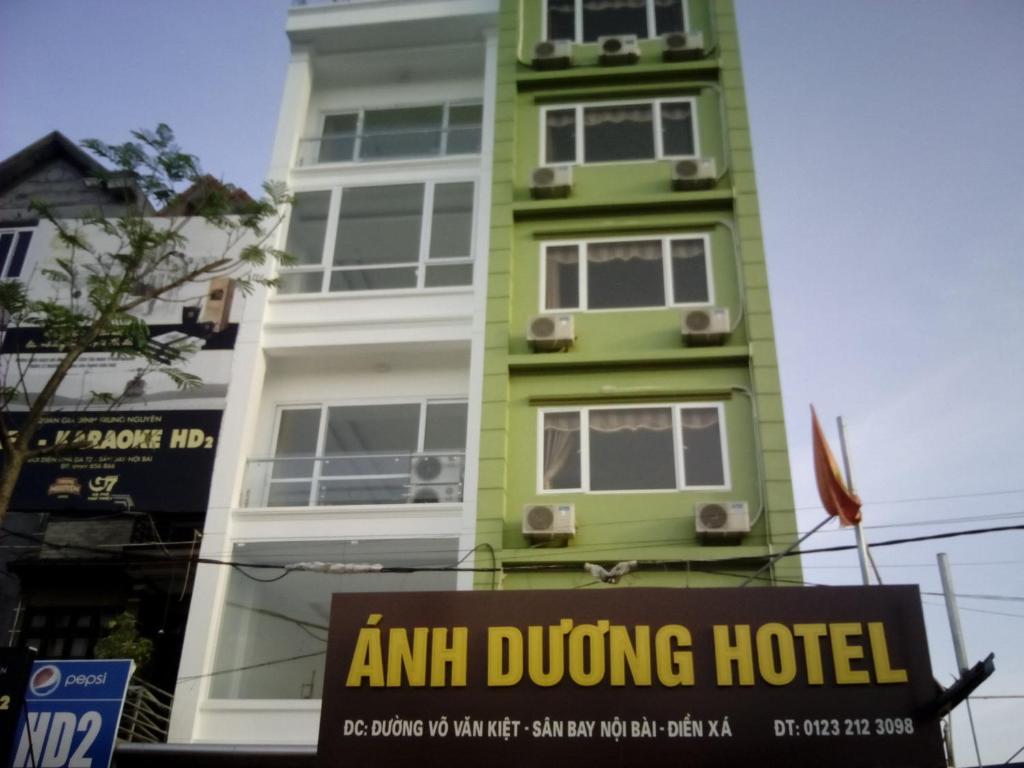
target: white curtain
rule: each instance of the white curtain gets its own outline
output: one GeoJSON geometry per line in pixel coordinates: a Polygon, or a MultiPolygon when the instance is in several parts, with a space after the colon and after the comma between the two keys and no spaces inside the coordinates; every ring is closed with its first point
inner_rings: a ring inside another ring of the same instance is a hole
{"type": "Polygon", "coordinates": [[[589,427],[591,431],[603,432],[636,431],[642,430],[651,431],[667,431],[672,429],[672,417],[670,408],[645,408],[641,409],[599,409],[591,410],[589,414],[589,427]]]}
{"type": "Polygon", "coordinates": [[[584,108],[584,125],[588,127],[607,124],[634,123],[653,123],[653,111],[651,105],[638,104],[640,105],[624,105],[584,108]]]}
{"type": "Polygon", "coordinates": [[[661,110],[662,120],[683,121],[690,121],[692,112],[690,103],[686,102],[678,102],[676,103],[662,103],[661,110]]]}
{"type": "Polygon", "coordinates": [[[579,259],[578,246],[574,245],[550,246],[545,251],[545,307],[548,309],[575,308],[578,303],[570,307],[564,307],[561,300],[561,276],[563,268],[570,265],[574,265],[578,268],[579,259]]]}
{"type": "Polygon", "coordinates": [[[646,4],[646,0],[584,0],[583,7],[585,11],[597,11],[621,9],[633,9],[644,8],[646,4]]]}
{"type": "Polygon", "coordinates": [[[657,261],[662,259],[661,241],[626,241],[624,242],[602,243],[593,243],[588,245],[587,252],[587,260],[591,263],[607,263],[613,261],[630,261],[634,260],[647,261],[657,261]]]}
{"type": "Polygon", "coordinates": [[[580,415],[576,412],[566,412],[562,413],[546,413],[544,419],[543,489],[551,489],[555,478],[574,456],[576,447],[579,443],[580,415]]]}
{"type": "Polygon", "coordinates": [[[686,240],[673,240],[671,243],[671,255],[673,259],[684,259],[699,258],[703,260],[704,256],[704,242],[699,239],[688,239],[686,240]]]}
{"type": "Polygon", "coordinates": [[[718,426],[719,422],[719,414],[717,409],[711,408],[684,408],[682,411],[682,424],[684,429],[696,429],[700,430],[718,426]]]}

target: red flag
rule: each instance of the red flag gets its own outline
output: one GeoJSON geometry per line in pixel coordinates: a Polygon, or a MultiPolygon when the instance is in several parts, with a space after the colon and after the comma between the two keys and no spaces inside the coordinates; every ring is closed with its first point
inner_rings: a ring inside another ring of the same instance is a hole
{"type": "Polygon", "coordinates": [[[828,445],[812,404],[812,430],[815,474],[820,498],[827,512],[832,516],[838,516],[843,525],[858,525],[861,521],[861,499],[848,489],[841,475],[835,459],[828,445]]]}

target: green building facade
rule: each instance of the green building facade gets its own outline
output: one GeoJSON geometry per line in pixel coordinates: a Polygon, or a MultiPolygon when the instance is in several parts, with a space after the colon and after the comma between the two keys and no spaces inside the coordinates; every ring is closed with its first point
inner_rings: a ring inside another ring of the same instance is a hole
{"type": "MultiPolygon", "coordinates": [[[[478,504],[478,567],[498,566],[500,577],[480,573],[478,589],[601,587],[584,565],[638,561],[635,571],[617,581],[624,586],[738,586],[768,558],[796,540],[796,526],[768,287],[735,17],[731,0],[704,0],[592,3],[579,0],[505,0],[501,3],[478,504]]],[[[755,585],[800,581],[798,559],[786,557],[755,579],[755,585]]]]}

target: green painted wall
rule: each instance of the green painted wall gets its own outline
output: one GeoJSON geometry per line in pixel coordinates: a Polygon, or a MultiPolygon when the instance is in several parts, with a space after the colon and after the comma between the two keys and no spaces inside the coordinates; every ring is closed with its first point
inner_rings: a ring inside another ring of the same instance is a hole
{"type": "MultiPolygon", "coordinates": [[[[537,73],[527,63],[541,28],[542,0],[503,0],[500,16],[499,54],[478,518],[479,567],[504,566],[500,588],[549,588],[581,586],[593,581],[581,564],[640,560],[646,567],[622,580],[622,585],[725,586],[753,573],[753,566],[732,560],[777,552],[794,540],[796,527],[755,182],[733,9],[730,0],[688,0],[690,30],[702,30],[713,48],[706,58],[686,63],[661,63],[659,40],[643,41],[640,64],[618,67],[598,66],[595,45],[575,45],[573,69],[537,73]],[[614,493],[545,493],[538,490],[540,408],[687,402],[722,403],[731,482],[728,489],[614,493]],[[712,304],[728,307],[737,328],[724,346],[696,348],[681,343],[679,308],[574,312],[577,340],[572,349],[561,353],[532,353],[525,337],[529,318],[542,311],[541,254],[544,242],[619,237],[661,236],[679,233],[707,235],[711,248],[712,304]],[[573,193],[565,200],[532,200],[529,191],[530,172],[541,163],[541,108],[552,105],[680,97],[695,98],[700,154],[715,158],[721,177],[712,190],[672,192],[670,160],[575,166],[573,193]],[[756,524],[740,544],[712,545],[698,543],[694,530],[694,502],[746,500],[756,524]],[[558,502],[575,504],[577,534],[565,547],[535,546],[520,533],[523,505],[558,502]]],[[[798,560],[788,557],[773,569],[778,584],[802,578],[798,560]]],[[[477,588],[492,589],[491,574],[480,574],[477,588]]]]}

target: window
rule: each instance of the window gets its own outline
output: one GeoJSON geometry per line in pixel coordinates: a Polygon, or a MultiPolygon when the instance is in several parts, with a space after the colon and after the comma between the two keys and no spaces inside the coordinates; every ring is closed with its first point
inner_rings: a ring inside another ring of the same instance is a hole
{"type": "Polygon", "coordinates": [[[62,606],[64,607],[30,608],[26,611],[22,626],[22,646],[37,649],[42,658],[79,659],[91,658],[97,641],[109,633],[109,622],[120,612],[111,607],[103,608],[62,606]]]}
{"type": "Polygon", "coordinates": [[[541,116],[545,164],[600,163],[650,160],[673,157],[692,157],[698,154],[695,124],[696,103],[693,98],[607,104],[556,106],[542,109],[541,116]]]}
{"type": "Polygon", "coordinates": [[[297,257],[297,265],[279,271],[278,294],[454,287],[473,284],[472,242],[475,183],[469,182],[434,182],[347,188],[333,192],[325,191],[296,193],[285,250],[297,257]],[[339,209],[333,232],[328,232],[331,206],[339,209]]]}
{"type": "Polygon", "coordinates": [[[481,142],[482,104],[470,103],[365,110],[325,115],[321,137],[313,143],[317,145],[316,159],[317,163],[367,161],[480,153],[481,142]]]}
{"type": "Polygon", "coordinates": [[[548,410],[541,413],[539,487],[541,491],[578,491],[591,492],[725,488],[728,484],[723,425],[724,413],[721,404],[596,407],[566,410],[548,410]]]}
{"type": "Polygon", "coordinates": [[[623,239],[611,241],[563,242],[545,244],[542,249],[542,307],[546,310],[592,310],[653,307],[710,303],[712,294],[709,261],[710,251],[709,238],[705,235],[691,236],[667,236],[651,239],[623,239]]]}
{"type": "Polygon", "coordinates": [[[12,279],[20,277],[24,266],[26,256],[33,232],[29,230],[0,230],[0,279],[12,279]]]}
{"type": "MultiPolygon", "coordinates": [[[[295,571],[282,580],[258,582],[237,571],[230,574],[211,679],[210,697],[224,699],[318,699],[322,698],[327,633],[332,593],[455,590],[456,572],[431,572],[350,574],[340,575],[295,571]]],[[[235,544],[233,559],[244,562],[279,565],[313,561],[336,563],[379,563],[387,567],[434,567],[454,564],[459,558],[456,539],[391,539],[366,541],[282,541],[235,544]]]]}
{"type": "Polygon", "coordinates": [[[282,409],[279,415],[274,454],[267,477],[266,506],[397,504],[412,502],[460,502],[467,426],[467,402],[452,400],[428,400],[416,402],[373,404],[346,404],[282,409]]]}
{"type": "Polygon", "coordinates": [[[565,39],[586,42],[595,42],[600,36],[633,34],[641,38],[655,37],[671,32],[678,32],[686,30],[685,9],[685,0],[546,0],[546,40],[565,39]]]}

